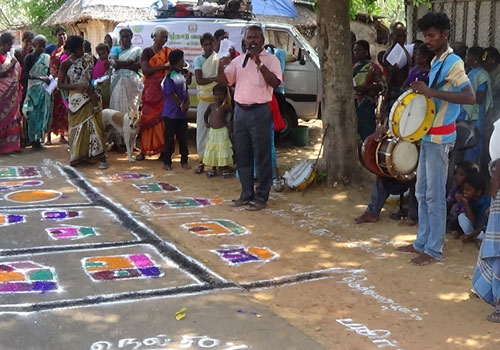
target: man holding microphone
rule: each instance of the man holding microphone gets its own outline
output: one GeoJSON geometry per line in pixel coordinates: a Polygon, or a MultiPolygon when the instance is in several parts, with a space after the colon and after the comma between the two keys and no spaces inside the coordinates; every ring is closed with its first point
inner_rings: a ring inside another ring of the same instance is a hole
{"type": "Polygon", "coordinates": [[[272,183],[271,146],[271,136],[270,132],[272,119],[269,103],[272,99],[273,89],[278,87],[282,81],[281,67],[278,59],[264,50],[264,33],[262,28],[258,26],[252,26],[247,29],[244,41],[247,48],[246,54],[238,56],[232,62],[230,56],[221,58],[218,69],[218,84],[228,86],[235,85],[235,92],[234,96],[235,104],[234,118],[233,145],[236,163],[242,188],[240,197],[232,201],[232,206],[241,206],[248,205],[247,210],[256,211],[265,209],[272,183]],[[254,179],[253,175],[254,156],[256,163],[259,185],[254,190],[254,179]]]}

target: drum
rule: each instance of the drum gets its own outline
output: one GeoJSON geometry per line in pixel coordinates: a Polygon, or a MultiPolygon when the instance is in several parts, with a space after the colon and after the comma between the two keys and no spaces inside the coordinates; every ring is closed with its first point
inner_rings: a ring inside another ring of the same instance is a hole
{"type": "Polygon", "coordinates": [[[371,172],[376,175],[381,176],[388,176],[380,170],[377,164],[376,156],[378,145],[379,147],[379,142],[375,141],[375,133],[365,139],[359,151],[359,158],[363,166],[371,172]]]}
{"type": "Polygon", "coordinates": [[[302,191],[313,182],[316,176],[316,172],[314,169],[313,164],[311,160],[304,160],[295,165],[290,171],[285,172],[283,178],[285,179],[285,183],[289,188],[294,189],[298,191],[302,191]]]}
{"type": "Polygon", "coordinates": [[[394,135],[407,142],[414,142],[420,140],[428,131],[431,127],[435,116],[436,110],[433,100],[410,90],[402,94],[393,105],[390,112],[389,119],[390,127],[394,135]]]}
{"type": "Polygon", "coordinates": [[[413,143],[407,142],[391,136],[386,136],[378,145],[376,153],[376,163],[379,169],[385,176],[394,178],[400,181],[410,181],[414,179],[416,175],[416,171],[418,163],[419,153],[418,147],[413,143]]]}

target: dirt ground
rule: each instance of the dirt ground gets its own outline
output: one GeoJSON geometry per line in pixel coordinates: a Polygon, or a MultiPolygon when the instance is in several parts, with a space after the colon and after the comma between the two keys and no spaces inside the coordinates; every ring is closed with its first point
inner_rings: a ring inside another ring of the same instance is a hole
{"type": "MultiPolygon", "coordinates": [[[[447,235],[443,262],[422,267],[411,266],[408,261],[413,255],[395,252],[395,247],[414,241],[417,227],[403,227],[388,217],[398,208],[395,202],[387,204],[378,223],[355,225],[352,220],[365,210],[371,189],[329,188],[323,185],[314,185],[304,193],[287,189],[280,193],[272,192],[268,207],[262,212],[250,212],[229,207],[227,200],[238,197],[240,185],[237,179],[209,178],[181,169],[178,157],[174,159],[174,170],[168,173],[163,170],[161,162],[151,159],[130,164],[125,154],[109,153],[110,168],[100,172],[93,166],[76,168],[104,195],[121,204],[134,215],[154,229],[157,234],[228,280],[241,284],[262,282],[263,288],[245,293],[329,349],[491,349],[500,349],[500,326],[485,320],[493,308],[470,295],[472,274],[478,252],[476,244],[465,244],[447,235]],[[278,254],[269,262],[230,266],[210,251],[224,245],[238,245],[264,247],[278,254]],[[252,233],[240,236],[206,237],[186,234],[181,225],[207,218],[229,219],[247,228],[252,233]],[[181,192],[169,194],[141,194],[123,181],[115,181],[110,175],[131,171],[155,175],[155,180],[165,181],[180,188],[181,192]],[[222,200],[209,207],[179,210],[153,206],[150,202],[178,196],[198,197],[222,200]],[[285,278],[296,280],[292,283],[278,283],[285,278]]],[[[321,121],[302,124],[310,127],[309,146],[300,148],[285,144],[278,148],[278,161],[281,174],[302,159],[315,159],[320,146],[321,121]]],[[[67,163],[66,146],[55,145],[39,154],[67,163]]],[[[196,164],[195,147],[190,143],[190,164],[194,168],[196,164]]],[[[194,140],[194,129],[190,129],[190,139],[194,140]]]]}

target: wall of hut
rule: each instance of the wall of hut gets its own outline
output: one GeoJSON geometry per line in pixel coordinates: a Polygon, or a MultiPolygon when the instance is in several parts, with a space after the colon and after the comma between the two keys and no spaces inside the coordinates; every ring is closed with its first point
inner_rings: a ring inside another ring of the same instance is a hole
{"type": "Polygon", "coordinates": [[[452,22],[450,42],[462,42],[469,46],[478,45],[482,47],[493,46],[500,49],[500,0],[431,0],[431,9],[424,5],[417,7],[413,6],[411,0],[407,0],[406,12],[409,40],[422,39],[422,34],[418,32],[417,20],[429,11],[440,12],[446,13],[452,22]]]}

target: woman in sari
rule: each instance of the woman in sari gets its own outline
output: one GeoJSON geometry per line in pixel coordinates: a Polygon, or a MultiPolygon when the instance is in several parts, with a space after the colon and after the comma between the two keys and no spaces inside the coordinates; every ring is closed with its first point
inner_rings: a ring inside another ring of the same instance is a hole
{"type": "Polygon", "coordinates": [[[133,34],[130,28],[122,28],[119,33],[121,46],[116,46],[111,49],[110,58],[110,64],[115,70],[111,80],[111,89],[110,108],[126,114],[129,110],[139,110],[140,100],[143,87],[142,80],[138,73],[141,66],[140,59],[142,50],[138,47],[133,47],[131,43],[133,34]]]}
{"type": "Polygon", "coordinates": [[[119,41],[117,35],[112,32],[110,32],[106,34],[104,38],[104,42],[109,48],[110,51],[113,48],[111,47],[117,46],[119,45],[119,41]]]}
{"type": "MultiPolygon", "coordinates": [[[[67,111],[63,101],[63,97],[60,90],[55,90],[54,95],[52,117],[52,123],[50,129],[50,131],[47,136],[47,145],[51,145],[51,134],[60,135],[60,143],[67,143],[65,136],[68,130],[67,111]]],[[[61,58],[64,53],[64,47],[67,37],[66,28],[59,26],[55,29],[54,33],[57,38],[57,48],[51,53],[50,66],[50,73],[54,78],[58,76],[59,67],[62,62],[61,58]]]]}
{"type": "Polygon", "coordinates": [[[83,45],[84,41],[82,37],[76,36],[70,36],[66,43],[66,48],[70,54],[69,58],[64,62],[61,65],[58,77],[58,87],[63,90],[69,90],[68,107],[69,133],[70,157],[70,165],[73,166],[86,162],[100,161],[98,168],[105,169],[108,167],[104,148],[103,129],[100,97],[95,91],[91,83],[91,78],[93,66],[93,60],[92,56],[84,53],[83,45]]]}
{"type": "Polygon", "coordinates": [[[44,52],[46,44],[46,38],[42,35],[37,35],[33,40],[34,48],[34,52],[28,55],[25,60],[23,76],[28,82],[27,94],[23,108],[23,112],[27,119],[28,127],[28,138],[34,150],[42,148],[40,141],[43,139],[44,135],[48,132],[51,120],[52,104],[52,96],[45,89],[43,83],[49,83],[50,60],[50,56],[44,52]]]}
{"type": "Polygon", "coordinates": [[[194,61],[195,75],[198,90],[197,95],[198,99],[197,112],[197,119],[196,140],[199,163],[195,171],[196,174],[200,174],[204,171],[203,156],[205,152],[205,148],[208,138],[209,129],[205,126],[204,115],[209,105],[214,102],[213,88],[217,83],[217,72],[219,59],[214,49],[214,45],[215,41],[214,36],[210,33],[206,33],[201,36],[200,42],[204,52],[203,55],[196,57],[194,61]]]}
{"type": "Polygon", "coordinates": [[[21,69],[19,64],[15,58],[10,52],[14,41],[14,36],[10,33],[3,33],[0,37],[0,129],[0,154],[3,154],[20,150],[20,131],[18,117],[19,119],[19,106],[22,96],[20,81],[21,69]]]}
{"type": "Polygon", "coordinates": [[[358,133],[363,141],[375,131],[375,115],[376,97],[380,91],[387,88],[386,80],[379,66],[371,61],[369,42],[364,40],[360,40],[355,43],[353,51],[355,62],[353,69],[353,80],[355,84],[354,88],[356,95],[355,105],[358,122],[358,133]]]}
{"type": "Polygon", "coordinates": [[[168,29],[162,26],[158,26],[153,29],[152,37],[154,46],[144,49],[141,58],[141,69],[144,75],[144,89],[142,95],[143,106],[140,124],[141,146],[141,154],[136,157],[136,160],[144,160],[146,155],[149,156],[161,153],[164,145],[164,125],[161,113],[162,113],[164,97],[162,91],[161,83],[165,76],[169,67],[168,56],[172,49],[164,46],[168,39],[168,29]]]}

